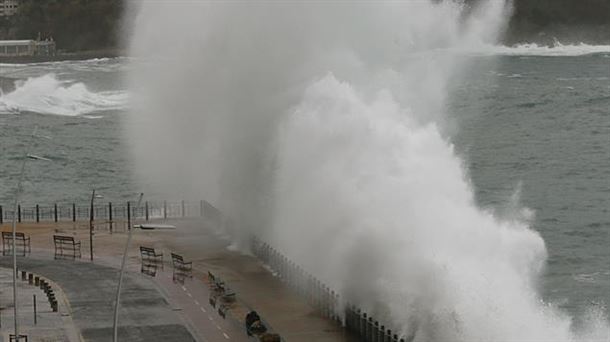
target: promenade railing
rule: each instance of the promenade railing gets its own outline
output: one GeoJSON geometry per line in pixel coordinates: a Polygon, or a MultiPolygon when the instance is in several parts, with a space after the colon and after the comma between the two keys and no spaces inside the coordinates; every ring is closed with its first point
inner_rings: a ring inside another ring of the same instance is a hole
{"type": "MultiPolygon", "coordinates": [[[[145,202],[141,207],[135,207],[134,202],[113,203],[95,204],[93,208],[93,220],[105,220],[110,222],[120,220],[141,220],[202,217],[220,219],[220,213],[216,208],[206,201],[182,201],[145,202]]],[[[16,216],[18,222],[38,222],[87,221],[91,220],[91,205],[71,203],[72,204],[61,204],[24,206],[19,204],[16,212],[0,204],[0,224],[11,221],[16,216]]]]}
{"type": "MultiPolygon", "coordinates": [[[[410,342],[414,336],[401,337],[387,325],[380,322],[369,314],[355,305],[341,301],[340,295],[268,244],[256,238],[252,238],[252,252],[275,273],[278,278],[290,288],[303,298],[324,317],[333,321],[364,342],[410,342]]],[[[96,204],[93,211],[93,219],[111,222],[123,221],[182,218],[203,218],[221,225],[225,220],[221,212],[205,200],[199,201],[179,201],[145,202],[143,206],[136,208],[132,202],[96,204]]],[[[78,205],[73,203],[68,205],[50,205],[18,206],[17,213],[0,206],[0,224],[12,220],[13,215],[17,215],[18,222],[45,222],[86,221],[91,220],[90,205],[78,205]]]]}
{"type": "Polygon", "coordinates": [[[317,310],[320,315],[341,325],[349,332],[358,337],[360,341],[369,342],[405,342],[412,341],[415,336],[401,337],[387,326],[356,306],[346,302],[342,303],[339,294],[323,283],[318,279],[290,260],[268,244],[253,237],[252,242],[252,252],[274,272],[279,279],[303,298],[313,307],[317,310]]]}

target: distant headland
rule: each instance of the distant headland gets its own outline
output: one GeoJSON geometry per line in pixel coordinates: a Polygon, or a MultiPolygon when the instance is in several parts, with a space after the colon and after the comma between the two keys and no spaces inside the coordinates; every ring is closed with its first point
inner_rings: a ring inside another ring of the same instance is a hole
{"type": "MultiPolygon", "coordinates": [[[[35,0],[11,0],[0,3],[0,40],[16,40],[55,41],[57,51],[51,56],[8,56],[0,57],[0,62],[19,63],[77,59],[87,59],[119,56],[123,54],[121,37],[124,24],[131,22],[136,18],[126,18],[128,0],[83,0],[61,1],[35,0]]],[[[503,43],[507,45],[522,43],[535,43],[545,45],[551,45],[558,41],[564,44],[586,43],[591,44],[610,44],[610,0],[512,0],[513,13],[506,31],[503,43]]],[[[468,6],[484,0],[464,0],[468,6]]],[[[444,0],[431,0],[439,2],[444,0]]]]}

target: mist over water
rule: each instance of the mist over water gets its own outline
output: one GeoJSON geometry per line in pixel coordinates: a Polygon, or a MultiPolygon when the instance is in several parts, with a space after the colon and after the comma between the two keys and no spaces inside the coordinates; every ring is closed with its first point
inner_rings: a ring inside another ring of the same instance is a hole
{"type": "Polygon", "coordinates": [[[603,313],[594,310],[577,331],[572,327],[573,319],[539,298],[537,286],[547,256],[543,240],[516,214],[500,218],[476,206],[468,175],[450,143],[450,116],[445,107],[450,82],[469,59],[449,52],[494,44],[509,14],[502,1],[490,1],[467,13],[459,4],[416,1],[367,4],[238,2],[224,3],[198,3],[142,2],[131,42],[132,55],[152,62],[130,72],[133,113],[126,118],[139,175],[169,195],[207,199],[233,219],[231,229],[237,247],[243,247],[249,234],[257,234],[342,294],[343,298],[366,309],[376,317],[392,324],[416,341],[550,341],[607,340],[609,332],[603,313]]]}

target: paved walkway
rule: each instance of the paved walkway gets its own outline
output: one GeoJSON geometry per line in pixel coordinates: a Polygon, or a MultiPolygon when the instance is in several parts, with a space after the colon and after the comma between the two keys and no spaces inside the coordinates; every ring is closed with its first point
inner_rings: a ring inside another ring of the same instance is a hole
{"type": "MultiPolygon", "coordinates": [[[[256,258],[227,250],[228,242],[222,238],[200,221],[169,221],[177,226],[177,230],[161,231],[135,231],[128,259],[129,280],[123,294],[129,297],[120,317],[129,317],[122,334],[135,334],[128,341],[189,341],[189,339],[174,339],[164,333],[191,335],[190,340],[207,341],[247,341],[243,320],[247,310],[255,309],[271,328],[282,336],[285,341],[295,342],[356,341],[349,337],[333,322],[321,318],[314,309],[270,274],[266,268],[256,258]],[[237,292],[238,304],[232,307],[224,320],[208,302],[209,292],[206,275],[209,270],[217,274],[237,292]],[[158,269],[154,277],[140,273],[141,265],[138,248],[141,244],[164,252],[166,263],[164,269],[158,269]],[[187,278],[182,285],[173,281],[171,267],[168,262],[170,251],[182,254],[186,260],[194,262],[193,278],[187,278]],[[149,304],[153,307],[152,312],[147,309],[149,304]]],[[[88,260],[89,244],[87,223],[64,223],[23,225],[18,229],[31,236],[33,254],[20,260],[23,264],[49,273],[49,278],[57,281],[62,287],[66,286],[66,297],[75,303],[74,322],[82,330],[85,341],[102,341],[102,336],[109,336],[112,320],[108,315],[111,310],[120,259],[127,235],[122,231],[112,233],[105,229],[97,229],[94,238],[94,265],[88,260]],[[35,258],[49,259],[53,257],[52,234],[70,235],[83,242],[83,258],[77,262],[70,260],[37,262],[35,258]],[[72,271],[61,276],[57,265],[72,271]],[[82,280],[74,277],[82,272],[82,280]],[[97,284],[89,286],[89,281],[97,284]]]]}
{"type": "MultiPolygon", "coordinates": [[[[42,276],[55,282],[65,293],[69,306],[64,313],[72,317],[74,323],[79,330],[83,340],[95,342],[109,341],[112,335],[113,317],[113,305],[118,273],[116,269],[100,265],[70,260],[52,260],[27,257],[18,259],[19,268],[42,276]]],[[[151,341],[196,341],[152,282],[136,274],[127,274],[124,279],[120,314],[119,338],[125,341],[144,342],[151,341]]],[[[1,267],[10,267],[12,263],[11,257],[1,257],[0,262],[1,267]]],[[[56,341],[47,336],[40,341],[56,341]]],[[[24,321],[24,327],[31,326],[24,321]]]]}
{"type": "MultiPolygon", "coordinates": [[[[63,294],[60,292],[56,292],[56,297],[60,303],[60,308],[59,312],[53,312],[46,295],[39,287],[29,285],[27,281],[17,280],[18,294],[20,334],[26,334],[30,341],[52,341],[65,342],[79,341],[78,332],[70,316],[63,315],[65,308],[63,294]],[[36,319],[34,316],[34,297],[36,301],[36,319]]],[[[9,341],[9,334],[14,334],[14,320],[12,282],[12,268],[0,268],[0,325],[1,336],[0,340],[9,341]]]]}

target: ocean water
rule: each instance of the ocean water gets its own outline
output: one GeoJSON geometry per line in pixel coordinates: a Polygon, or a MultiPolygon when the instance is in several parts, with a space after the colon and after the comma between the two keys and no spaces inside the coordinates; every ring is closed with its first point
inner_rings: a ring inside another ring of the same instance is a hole
{"type": "Polygon", "coordinates": [[[549,256],[544,282],[540,285],[545,295],[573,311],[581,313],[588,304],[610,303],[610,63],[607,53],[581,56],[519,56],[503,57],[487,68],[477,67],[478,73],[456,89],[452,103],[457,127],[454,141],[465,161],[480,205],[500,213],[509,212],[517,195],[521,204],[532,211],[522,215],[531,216],[531,227],[540,232],[546,243],[549,256]]]}
{"type": "MultiPolygon", "coordinates": [[[[501,49],[472,56],[475,61],[451,87],[446,136],[454,144],[471,180],[478,204],[499,216],[514,216],[529,221],[532,228],[540,233],[546,242],[549,257],[540,290],[546,298],[578,317],[591,305],[606,306],[610,301],[610,120],[610,49],[590,52],[586,48],[570,47],[563,52],[530,47],[518,49],[501,49]]],[[[52,139],[38,138],[32,152],[53,160],[28,162],[22,204],[43,204],[86,201],[93,187],[104,194],[106,201],[134,200],[136,192],[144,191],[150,199],[163,199],[161,195],[148,191],[155,184],[144,184],[134,176],[129,134],[134,128],[124,118],[128,114],[129,94],[124,76],[135,61],[123,58],[85,61],[16,65],[0,65],[3,93],[0,97],[0,205],[11,205],[21,157],[34,125],[38,125],[40,134],[52,139]]]]}

